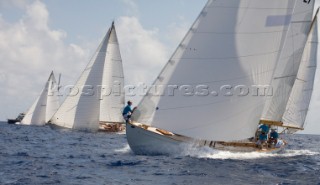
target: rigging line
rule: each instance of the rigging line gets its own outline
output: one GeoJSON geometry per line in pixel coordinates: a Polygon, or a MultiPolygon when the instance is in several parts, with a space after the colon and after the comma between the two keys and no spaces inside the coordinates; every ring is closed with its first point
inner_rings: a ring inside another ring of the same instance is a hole
{"type": "MultiPolygon", "coordinates": [[[[234,114],[230,115],[226,118],[223,118],[219,120],[215,120],[215,124],[222,122],[224,122],[226,120],[230,119],[231,117],[235,117],[242,114],[242,113],[248,111],[246,110],[256,109],[261,106],[263,106],[264,102],[259,103],[258,105],[254,106],[250,105],[246,108],[240,109],[242,110],[234,114]]],[[[202,127],[206,127],[212,125],[212,123],[210,120],[209,122],[202,124],[196,126],[183,129],[179,130],[174,131],[176,132],[181,132],[190,130],[202,127]]],[[[258,127],[259,120],[257,120],[257,125],[258,127]]]]}

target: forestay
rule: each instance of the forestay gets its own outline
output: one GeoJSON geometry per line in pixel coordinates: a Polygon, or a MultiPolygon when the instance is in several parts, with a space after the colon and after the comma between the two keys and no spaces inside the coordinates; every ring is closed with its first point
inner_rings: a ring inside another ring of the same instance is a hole
{"type": "Polygon", "coordinates": [[[148,93],[144,98],[133,115],[135,121],[171,131],[175,133],[199,139],[222,141],[240,140],[254,136],[265,102],[265,96],[257,96],[257,87],[270,84],[274,70],[281,52],[291,20],[296,1],[292,0],[274,0],[262,1],[240,0],[209,0],[205,7],[175,52],[154,83],[155,88],[150,89],[148,93]],[[246,87],[251,91],[246,93],[246,87]],[[159,97],[159,92],[165,93],[159,97]],[[166,87],[163,91],[160,87],[166,87]]]}
{"type": "Polygon", "coordinates": [[[318,21],[317,14],[313,21],[313,23],[308,39],[308,41],[304,50],[302,59],[296,79],[287,105],[286,110],[283,117],[283,121],[285,126],[292,126],[302,128],[305,122],[312,94],[317,64],[318,37],[318,21]]]}
{"type": "Polygon", "coordinates": [[[52,72],[49,77],[49,78],[46,83],[45,86],[40,95],[29,109],[25,115],[25,116],[21,122],[22,124],[31,125],[37,125],[39,126],[44,125],[48,122],[59,107],[58,85],[57,84],[53,72],[52,72]]]}
{"type": "Polygon", "coordinates": [[[262,117],[262,120],[282,121],[282,117],[286,109],[286,107],[289,97],[291,91],[297,75],[298,69],[300,65],[301,60],[303,51],[306,43],[312,19],[312,15],[314,7],[314,0],[310,1],[309,3],[302,0],[297,0],[295,8],[292,17],[291,23],[286,39],[284,47],[281,54],[280,59],[277,65],[271,85],[270,92],[267,94],[272,95],[268,99],[266,103],[262,117]]]}
{"type": "Polygon", "coordinates": [[[93,57],[81,75],[76,84],[59,109],[51,120],[52,123],[62,127],[77,129],[92,130],[99,130],[99,121],[120,122],[121,110],[120,110],[124,105],[124,94],[119,92],[113,93],[108,91],[112,90],[113,85],[117,85],[117,88],[122,87],[124,82],[119,46],[114,25],[113,23],[102,41],[93,57]]]}

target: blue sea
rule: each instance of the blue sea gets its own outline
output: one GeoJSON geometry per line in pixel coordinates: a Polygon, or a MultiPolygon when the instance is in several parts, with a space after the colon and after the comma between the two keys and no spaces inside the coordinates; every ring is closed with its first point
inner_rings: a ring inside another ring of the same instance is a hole
{"type": "Polygon", "coordinates": [[[74,184],[92,185],[113,184],[156,185],[160,184],[167,185],[200,185],[205,184],[212,185],[229,184],[233,185],[244,184],[320,184],[320,136],[310,135],[290,135],[284,136],[289,142],[287,149],[278,154],[246,153],[233,153],[213,150],[208,148],[198,149],[188,149],[178,154],[170,156],[136,156],[130,149],[127,143],[125,134],[109,134],[101,132],[93,133],[54,129],[48,126],[38,127],[6,124],[0,122],[0,185],[15,185],[74,184]]]}

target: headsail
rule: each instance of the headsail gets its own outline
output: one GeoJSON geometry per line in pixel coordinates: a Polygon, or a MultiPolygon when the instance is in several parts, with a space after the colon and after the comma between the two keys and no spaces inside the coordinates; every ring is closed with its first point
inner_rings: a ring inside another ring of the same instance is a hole
{"type": "Polygon", "coordinates": [[[121,115],[120,106],[123,105],[124,94],[120,94],[119,96],[114,96],[114,94],[106,92],[112,88],[115,80],[119,87],[123,86],[123,80],[122,61],[120,56],[120,52],[114,24],[111,27],[102,41],[96,52],[83,72],[71,92],[51,120],[52,123],[62,127],[77,129],[81,129],[98,130],[100,118],[103,121],[118,122],[121,115]],[[104,116],[105,113],[108,116],[104,116]]]}
{"type": "Polygon", "coordinates": [[[119,45],[115,28],[114,28],[110,35],[108,43],[108,54],[106,57],[106,62],[104,66],[104,71],[102,79],[102,88],[100,100],[100,117],[99,121],[106,122],[111,122],[118,123],[123,122],[123,118],[121,112],[124,106],[124,92],[123,88],[124,82],[124,77],[122,61],[119,45]]]}
{"type": "Polygon", "coordinates": [[[301,61],[303,50],[304,49],[312,20],[312,15],[315,1],[311,1],[309,4],[303,1],[297,1],[292,17],[291,23],[280,58],[275,71],[272,82],[270,90],[273,91],[268,93],[273,95],[267,99],[261,120],[281,121],[286,108],[286,105],[295,80],[297,75],[298,70],[301,61]]]}
{"type": "Polygon", "coordinates": [[[317,64],[318,37],[318,20],[316,15],[313,21],[313,24],[311,28],[310,33],[308,37],[308,41],[304,49],[302,60],[299,69],[292,91],[283,117],[283,122],[285,126],[293,126],[299,128],[303,128],[307,114],[312,94],[317,64]]]}
{"type": "Polygon", "coordinates": [[[21,122],[22,124],[31,125],[43,125],[50,120],[53,115],[57,110],[59,107],[58,87],[53,72],[52,72],[45,86],[40,95],[33,104],[30,108],[25,115],[25,116],[21,122]]]}
{"type": "Polygon", "coordinates": [[[269,85],[277,62],[281,52],[291,20],[296,1],[288,0],[251,1],[247,0],[209,0],[197,19],[171,58],[154,83],[155,88],[168,87],[163,91],[165,95],[160,96],[150,90],[144,98],[133,115],[135,121],[171,131],[175,133],[199,139],[222,141],[240,140],[254,136],[255,131],[264,107],[265,98],[257,95],[251,90],[260,85],[269,85]],[[247,88],[251,92],[242,94],[241,87],[247,88]],[[180,90],[176,89],[177,85],[180,90]]]}

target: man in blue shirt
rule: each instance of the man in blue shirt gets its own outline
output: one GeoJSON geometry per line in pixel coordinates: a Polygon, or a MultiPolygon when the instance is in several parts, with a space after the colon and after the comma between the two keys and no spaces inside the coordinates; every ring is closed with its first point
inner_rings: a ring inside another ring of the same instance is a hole
{"type": "Polygon", "coordinates": [[[262,149],[264,148],[262,147],[267,147],[268,134],[264,132],[261,132],[259,136],[259,140],[258,140],[257,144],[261,150],[262,149]]]}
{"type": "Polygon", "coordinates": [[[133,110],[131,107],[132,103],[133,102],[129,101],[128,100],[127,105],[123,110],[122,114],[126,122],[131,123],[131,115],[136,108],[135,106],[133,110]]]}
{"type": "Polygon", "coordinates": [[[272,143],[276,144],[279,136],[275,129],[271,129],[270,138],[270,143],[272,143]]]}
{"type": "Polygon", "coordinates": [[[269,126],[264,124],[263,124],[259,126],[259,129],[261,129],[261,131],[257,133],[259,133],[258,137],[258,141],[257,143],[260,149],[264,149],[262,148],[267,147],[268,136],[269,130],[269,126]]]}
{"type": "Polygon", "coordinates": [[[269,127],[267,125],[263,124],[258,128],[262,130],[261,131],[267,134],[269,133],[269,127]]]}

